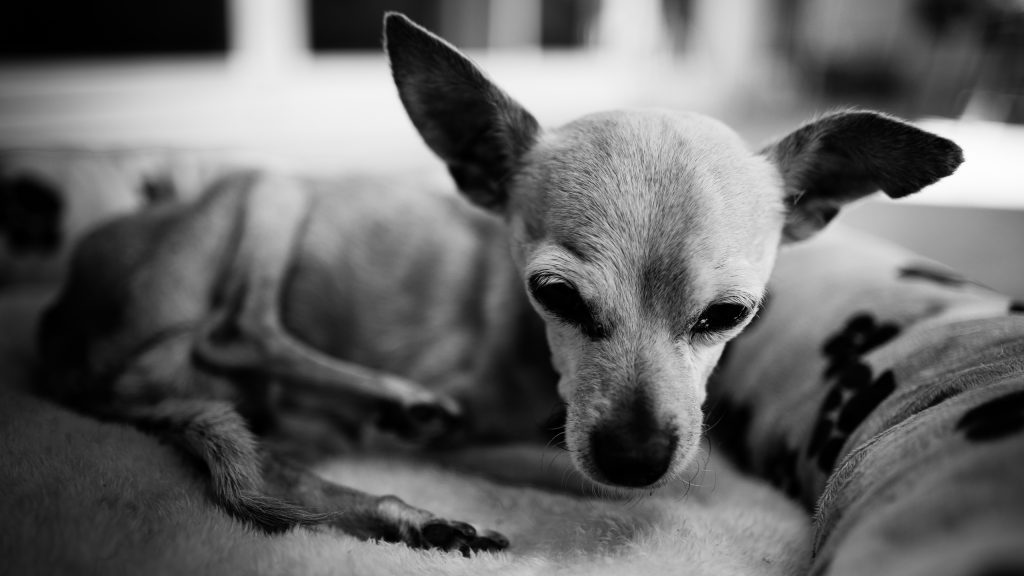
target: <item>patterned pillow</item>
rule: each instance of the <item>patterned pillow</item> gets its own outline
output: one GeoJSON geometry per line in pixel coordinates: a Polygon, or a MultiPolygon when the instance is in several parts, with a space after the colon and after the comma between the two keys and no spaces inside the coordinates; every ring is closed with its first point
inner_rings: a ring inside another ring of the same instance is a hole
{"type": "Polygon", "coordinates": [[[712,437],[750,471],[765,476],[815,513],[814,574],[1024,574],[1024,306],[961,277],[942,266],[880,241],[837,228],[812,241],[783,250],[770,286],[770,300],[753,325],[729,347],[709,388],[708,421],[712,437]]]}
{"type": "Polygon", "coordinates": [[[196,153],[168,150],[113,150],[44,149],[0,151],[0,287],[14,283],[53,280],[59,277],[69,248],[80,235],[110,217],[175,199],[194,195],[231,165],[225,154],[196,153]]]}

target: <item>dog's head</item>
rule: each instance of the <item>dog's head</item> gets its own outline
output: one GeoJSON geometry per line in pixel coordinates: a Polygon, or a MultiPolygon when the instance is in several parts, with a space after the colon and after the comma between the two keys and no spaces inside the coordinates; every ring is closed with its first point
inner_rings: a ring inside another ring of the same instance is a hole
{"type": "Polygon", "coordinates": [[[881,189],[894,198],[907,195],[951,173],[963,159],[957,145],[892,118],[874,112],[842,112],[811,122],[758,153],[751,153],[731,130],[716,121],[694,114],[648,111],[619,111],[588,115],[556,129],[542,130],[534,118],[453,47],[402,16],[391,13],[385,20],[387,52],[402,102],[427,144],[445,161],[461,192],[478,205],[502,214],[510,227],[513,256],[536,311],[545,319],[554,365],[560,375],[559,392],[568,405],[566,441],[576,465],[592,479],[616,487],[654,487],[685,467],[699,449],[706,381],[728,340],[736,336],[758,311],[780,242],[805,238],[828,223],[842,204],[881,189]]]}

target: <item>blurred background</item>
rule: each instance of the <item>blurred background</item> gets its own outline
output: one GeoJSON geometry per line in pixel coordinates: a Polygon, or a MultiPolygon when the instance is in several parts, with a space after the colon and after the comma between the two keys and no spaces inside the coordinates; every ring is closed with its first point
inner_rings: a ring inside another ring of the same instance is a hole
{"type": "Polygon", "coordinates": [[[844,216],[848,222],[890,237],[1002,291],[1024,296],[1024,0],[145,0],[8,0],[0,9],[0,148],[71,147],[164,147],[243,152],[283,159],[306,170],[337,172],[423,167],[442,178],[444,172],[415,134],[395,94],[380,47],[381,21],[384,10],[399,10],[466,50],[496,81],[548,126],[604,108],[650,106],[696,110],[718,117],[738,130],[755,147],[825,110],[852,105],[885,110],[914,120],[961,143],[969,160],[957,174],[907,203],[864,202],[844,216]]]}

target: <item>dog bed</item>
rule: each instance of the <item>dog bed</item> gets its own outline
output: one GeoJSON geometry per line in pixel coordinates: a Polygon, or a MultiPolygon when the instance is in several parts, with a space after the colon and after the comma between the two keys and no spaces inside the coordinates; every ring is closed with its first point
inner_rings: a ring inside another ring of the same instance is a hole
{"type": "MultiPolygon", "coordinates": [[[[187,153],[37,151],[0,157],[0,325],[4,326],[0,371],[0,487],[0,557],[8,566],[2,572],[256,573],[791,574],[974,576],[1024,574],[1024,307],[904,250],[832,227],[818,238],[782,251],[767,305],[749,329],[729,346],[709,388],[708,425],[714,444],[705,474],[643,499],[624,501],[582,497],[496,482],[407,455],[353,454],[320,464],[326,477],[377,492],[394,492],[416,505],[503,531],[514,542],[510,551],[466,557],[356,540],[331,531],[297,531],[271,538],[248,531],[210,504],[199,473],[175,451],[130,428],[100,423],[37,399],[29,393],[35,359],[30,342],[34,318],[58,281],[67,249],[82,232],[111,215],[192,195],[232,163],[187,153]],[[742,470],[762,480],[739,475],[723,457],[727,452],[742,470]]],[[[522,449],[510,455],[517,466],[546,466],[544,450],[522,449]]]]}
{"type": "Polygon", "coordinates": [[[813,574],[967,576],[1024,574],[1024,305],[969,281],[939,264],[863,235],[833,228],[822,237],[784,250],[769,286],[769,301],[754,325],[730,345],[709,390],[713,432],[743,468],[769,480],[802,502],[814,518],[813,574]]]}

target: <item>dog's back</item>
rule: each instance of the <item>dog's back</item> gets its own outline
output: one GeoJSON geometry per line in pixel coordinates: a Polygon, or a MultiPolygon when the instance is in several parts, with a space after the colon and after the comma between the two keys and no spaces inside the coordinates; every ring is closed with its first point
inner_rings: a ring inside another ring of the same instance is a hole
{"type": "MultiPolygon", "coordinates": [[[[483,397],[509,384],[496,381],[512,375],[495,359],[523,360],[525,374],[532,364],[547,377],[533,385],[538,392],[552,384],[542,330],[525,297],[510,257],[502,222],[445,191],[422,189],[414,179],[351,179],[341,180],[285,179],[280,194],[300,194],[305,208],[282,282],[279,305],[282,327],[304,344],[330,356],[411,379],[427,387],[447,391],[487,385],[483,397]]],[[[75,249],[62,293],[43,318],[39,335],[40,349],[46,361],[42,390],[59,401],[85,409],[84,402],[206,397],[259,407],[249,389],[242,395],[222,378],[203,389],[188,385],[198,378],[180,373],[196,371],[193,349],[194,333],[226,297],[226,277],[238,260],[247,213],[260,209],[252,204],[263,200],[252,191],[279,177],[239,172],[222,178],[195,200],[164,205],[110,222],[86,236],[75,249]]],[[[250,234],[256,252],[278,239],[250,234]]]]}
{"type": "Polygon", "coordinates": [[[500,335],[493,323],[504,321],[508,306],[528,306],[511,263],[501,221],[470,206],[453,194],[416,189],[415,183],[373,182],[354,183],[341,192],[331,182],[307,182],[312,192],[310,216],[300,236],[283,288],[281,303],[284,326],[302,341],[326,353],[371,368],[395,373],[432,387],[470,369],[487,355],[488,339],[500,335]]]}

